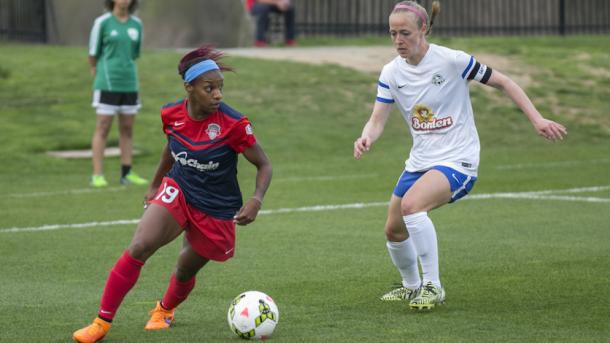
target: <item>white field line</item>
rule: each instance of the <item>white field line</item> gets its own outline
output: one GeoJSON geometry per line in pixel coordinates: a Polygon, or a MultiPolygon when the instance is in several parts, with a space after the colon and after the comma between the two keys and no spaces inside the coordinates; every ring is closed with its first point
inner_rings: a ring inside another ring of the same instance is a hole
{"type": "Polygon", "coordinates": [[[595,192],[599,192],[603,191],[610,190],[610,185],[602,185],[600,186],[582,187],[576,188],[564,189],[552,190],[534,191],[526,192],[504,193],[495,193],[476,195],[469,195],[468,198],[479,196],[485,196],[489,199],[489,195],[496,196],[499,198],[508,196],[504,196],[509,194],[508,198],[512,195],[518,195],[522,196],[537,195],[551,194],[564,193],[574,193],[595,192]]]}
{"type": "Polygon", "coordinates": [[[119,220],[111,221],[95,222],[72,224],[59,224],[45,225],[37,227],[32,227],[16,228],[18,227],[4,229],[0,229],[0,233],[30,232],[42,231],[46,231],[70,228],[84,228],[102,226],[111,226],[118,225],[137,224],[139,221],[139,219],[132,219],[130,220],[119,220]]]}
{"type": "Polygon", "coordinates": [[[586,197],[569,196],[551,195],[523,194],[515,194],[505,193],[503,194],[477,194],[464,198],[464,200],[473,200],[496,199],[517,199],[540,200],[554,200],[565,201],[586,202],[597,203],[610,203],[610,198],[586,197]]]}
{"type": "Polygon", "coordinates": [[[350,179],[355,179],[370,178],[377,177],[379,174],[359,174],[357,175],[348,175],[326,176],[301,176],[289,177],[273,179],[273,183],[282,182],[315,181],[330,181],[350,179]]]}
{"type": "Polygon", "coordinates": [[[540,168],[548,168],[570,166],[576,165],[593,164],[601,164],[610,162],[610,159],[593,159],[589,160],[574,160],[551,162],[534,163],[522,164],[517,164],[501,165],[495,166],[495,169],[500,170],[513,170],[517,169],[540,168]]]}
{"type": "MultiPolygon", "coordinates": [[[[104,192],[115,192],[127,190],[129,187],[122,186],[120,187],[110,187],[101,189],[87,188],[58,191],[41,192],[19,193],[7,194],[3,196],[19,198],[41,197],[63,195],[73,195],[93,193],[104,192]]],[[[284,182],[318,181],[332,181],[350,179],[357,179],[372,178],[378,176],[378,174],[360,174],[356,175],[326,176],[300,176],[280,178],[274,178],[273,183],[284,182]]]]}
{"type": "MultiPolygon", "coordinates": [[[[472,194],[462,200],[510,199],[543,200],[566,201],[596,203],[610,203],[610,198],[586,197],[569,196],[555,195],[550,193],[571,193],[594,192],[609,190],[610,185],[598,186],[566,189],[538,191],[532,192],[504,193],[472,194]]],[[[137,224],[139,219],[122,220],[70,224],[59,224],[45,225],[37,227],[17,227],[0,229],[0,233],[36,232],[72,228],[81,228],[122,225],[137,224]]],[[[369,203],[360,203],[312,206],[292,208],[283,208],[259,211],[259,215],[266,215],[301,212],[309,212],[365,208],[387,206],[389,202],[371,202],[369,203]]]]}
{"type": "Polygon", "coordinates": [[[25,193],[18,193],[8,194],[5,196],[19,198],[40,197],[62,195],[74,195],[91,193],[108,192],[115,192],[127,190],[127,187],[124,186],[120,187],[110,187],[102,189],[86,188],[80,189],[76,189],[60,191],[39,192],[25,193]]]}

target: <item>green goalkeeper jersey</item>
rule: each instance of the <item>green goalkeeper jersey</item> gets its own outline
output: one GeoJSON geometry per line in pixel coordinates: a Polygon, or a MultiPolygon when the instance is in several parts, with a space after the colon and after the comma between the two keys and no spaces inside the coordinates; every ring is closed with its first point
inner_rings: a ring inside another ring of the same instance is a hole
{"type": "Polygon", "coordinates": [[[128,20],[123,23],[110,13],[106,13],[95,20],[90,36],[89,47],[89,55],[97,59],[95,80],[93,86],[94,90],[99,90],[119,92],[137,92],[139,87],[135,60],[139,57],[142,37],[142,25],[140,19],[134,16],[129,16],[128,20]]]}

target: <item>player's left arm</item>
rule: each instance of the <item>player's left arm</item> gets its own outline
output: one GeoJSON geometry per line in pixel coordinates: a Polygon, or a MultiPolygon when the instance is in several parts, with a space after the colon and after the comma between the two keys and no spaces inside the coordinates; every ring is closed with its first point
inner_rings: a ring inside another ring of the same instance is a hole
{"type": "Polygon", "coordinates": [[[254,194],[249,198],[235,216],[234,219],[238,225],[246,225],[254,221],[261,207],[264,196],[270,184],[272,175],[272,167],[269,159],[262,148],[258,143],[254,143],[253,145],[245,149],[243,152],[244,157],[257,168],[256,181],[254,194]]]}
{"type": "Polygon", "coordinates": [[[521,87],[515,83],[512,79],[505,75],[494,69],[489,79],[486,83],[488,85],[501,90],[520,108],[530,121],[539,135],[549,140],[562,140],[565,135],[567,135],[567,129],[561,124],[544,118],[539,112],[521,87]]]}

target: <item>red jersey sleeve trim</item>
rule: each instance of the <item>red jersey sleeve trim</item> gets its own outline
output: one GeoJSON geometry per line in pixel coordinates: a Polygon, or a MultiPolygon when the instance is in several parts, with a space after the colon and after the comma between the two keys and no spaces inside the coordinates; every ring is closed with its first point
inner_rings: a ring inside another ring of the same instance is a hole
{"type": "Polygon", "coordinates": [[[252,126],[248,119],[244,117],[236,123],[233,127],[231,131],[231,137],[229,141],[229,144],[236,152],[241,153],[248,148],[254,145],[257,141],[255,136],[253,132],[252,126]]]}

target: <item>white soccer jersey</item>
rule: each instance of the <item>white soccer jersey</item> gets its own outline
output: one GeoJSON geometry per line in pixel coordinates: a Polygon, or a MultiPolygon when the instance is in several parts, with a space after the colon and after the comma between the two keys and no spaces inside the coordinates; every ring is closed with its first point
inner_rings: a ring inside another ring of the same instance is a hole
{"type": "Polygon", "coordinates": [[[405,163],[405,169],[410,172],[425,171],[436,165],[448,166],[468,175],[476,176],[479,163],[480,144],[475,124],[469,93],[468,81],[473,79],[483,83],[487,82],[491,74],[491,69],[475,60],[471,55],[430,43],[429,50],[417,66],[410,65],[400,55],[383,67],[378,84],[377,101],[385,103],[396,103],[408,125],[413,139],[413,144],[409,157],[405,163]]]}

